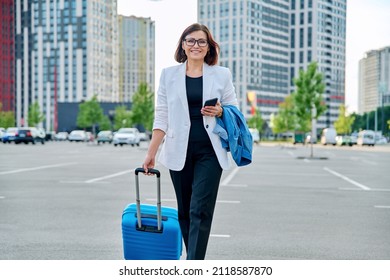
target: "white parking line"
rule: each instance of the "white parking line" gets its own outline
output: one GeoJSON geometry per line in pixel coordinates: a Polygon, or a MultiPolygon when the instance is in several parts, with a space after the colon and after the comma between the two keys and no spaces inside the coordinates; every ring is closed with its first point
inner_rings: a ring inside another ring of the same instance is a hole
{"type": "Polygon", "coordinates": [[[221,185],[228,185],[230,181],[231,181],[238,171],[239,169],[237,166],[221,183],[221,185]]]}
{"type": "Polygon", "coordinates": [[[64,166],[77,164],[77,162],[69,162],[71,163],[58,164],[52,165],[40,166],[31,168],[15,169],[17,170],[6,171],[0,172],[0,175],[4,175],[18,173],[22,172],[38,170],[43,169],[51,168],[60,167],[64,166]]]}
{"type": "Polygon", "coordinates": [[[5,197],[4,196],[0,196],[0,199],[4,199],[5,197]]]}
{"type": "MultiPolygon", "coordinates": [[[[162,202],[176,202],[176,199],[161,199],[162,202]]],[[[151,201],[155,202],[158,200],[155,198],[149,198],[145,200],[147,201],[151,201]]]]}
{"type": "Polygon", "coordinates": [[[355,181],[347,177],[332,170],[326,167],[323,168],[323,169],[328,172],[340,178],[341,178],[346,181],[366,191],[372,190],[370,188],[355,181]]]}
{"type": "MultiPolygon", "coordinates": [[[[242,202],[238,201],[232,201],[222,200],[218,200],[215,202],[219,203],[234,204],[238,204],[242,202]]],[[[176,199],[161,199],[162,202],[176,202],[176,199]]],[[[147,201],[151,201],[155,202],[158,200],[155,198],[149,198],[145,200],[147,201]]]]}
{"type": "Polygon", "coordinates": [[[226,187],[230,187],[245,188],[249,186],[245,184],[230,184],[228,185],[221,185],[221,186],[226,187]]]}
{"type": "Polygon", "coordinates": [[[233,201],[221,200],[217,200],[217,203],[233,204],[238,204],[242,202],[239,201],[233,201]]]}
{"type": "MultiPolygon", "coordinates": [[[[368,191],[373,192],[390,192],[390,189],[384,189],[378,188],[380,189],[375,188],[374,190],[374,188],[370,188],[370,190],[368,191]]],[[[350,188],[339,188],[339,190],[352,191],[362,191],[362,189],[350,188]]]]}
{"type": "Polygon", "coordinates": [[[231,236],[230,235],[222,234],[210,234],[210,237],[225,238],[230,238],[231,236]]]}
{"type": "Polygon", "coordinates": [[[114,174],[108,175],[101,177],[96,178],[85,181],[85,183],[94,183],[98,181],[100,181],[111,178],[119,176],[132,172],[134,172],[135,169],[131,169],[133,170],[127,170],[120,172],[114,174]]]}
{"type": "Polygon", "coordinates": [[[390,206],[385,206],[377,205],[373,207],[377,208],[388,209],[390,209],[390,206]]]}

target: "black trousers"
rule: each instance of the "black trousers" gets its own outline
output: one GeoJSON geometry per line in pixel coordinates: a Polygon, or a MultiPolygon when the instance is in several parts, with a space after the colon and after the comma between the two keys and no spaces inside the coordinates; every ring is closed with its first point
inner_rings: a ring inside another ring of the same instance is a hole
{"type": "Polygon", "coordinates": [[[189,142],[185,165],[181,171],[170,171],[171,178],[175,189],[178,205],[178,216],[184,242],[186,247],[188,260],[201,260],[205,258],[206,251],[213,217],[222,170],[214,151],[209,141],[200,142],[189,142]]]}

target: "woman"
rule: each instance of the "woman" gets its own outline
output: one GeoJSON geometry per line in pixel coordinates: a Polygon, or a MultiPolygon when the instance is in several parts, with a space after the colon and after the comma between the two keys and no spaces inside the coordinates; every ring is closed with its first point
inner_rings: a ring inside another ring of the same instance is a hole
{"type": "Polygon", "coordinates": [[[230,165],[226,149],[222,147],[220,137],[213,132],[217,118],[222,116],[224,105],[238,105],[230,71],[226,68],[217,66],[219,47],[206,26],[199,24],[191,24],[181,35],[175,55],[175,60],[182,64],[164,69],[161,75],[156,104],[152,138],[143,165],[145,171],[155,166],[155,159],[160,143],[166,137],[159,156],[159,162],[169,169],[176,195],[178,204],[179,221],[187,253],[187,260],[204,259],[206,252],[218,190],[219,184],[223,169],[228,169],[230,165]],[[213,106],[203,106],[204,102],[213,98],[218,98],[218,102],[213,106]]]}

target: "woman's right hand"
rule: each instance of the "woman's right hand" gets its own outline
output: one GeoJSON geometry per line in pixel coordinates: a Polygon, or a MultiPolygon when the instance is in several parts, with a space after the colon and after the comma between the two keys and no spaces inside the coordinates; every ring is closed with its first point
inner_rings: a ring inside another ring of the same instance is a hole
{"type": "Polygon", "coordinates": [[[149,156],[151,155],[147,154],[142,165],[142,167],[145,171],[144,175],[153,175],[147,171],[149,170],[147,169],[154,168],[155,164],[155,157],[153,156],[149,156]]]}
{"type": "Polygon", "coordinates": [[[160,144],[166,133],[159,129],[154,129],[153,132],[151,141],[149,145],[148,151],[144,160],[142,167],[145,171],[146,172],[143,174],[149,175],[153,175],[147,171],[150,169],[155,167],[155,158],[160,144]]]}

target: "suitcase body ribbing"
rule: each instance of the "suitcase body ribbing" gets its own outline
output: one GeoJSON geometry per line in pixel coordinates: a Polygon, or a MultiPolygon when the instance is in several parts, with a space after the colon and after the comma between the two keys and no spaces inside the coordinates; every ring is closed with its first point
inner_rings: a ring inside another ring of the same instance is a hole
{"type": "Polygon", "coordinates": [[[123,211],[122,220],[122,230],[124,257],[127,260],[151,260],[170,259],[175,260],[180,259],[182,248],[182,237],[178,220],[178,214],[176,209],[169,207],[161,207],[160,180],[160,174],[158,170],[152,169],[148,171],[157,175],[157,205],[141,204],[139,197],[139,188],[138,173],[143,171],[142,167],[135,170],[136,176],[136,203],[129,204],[123,211]]]}

